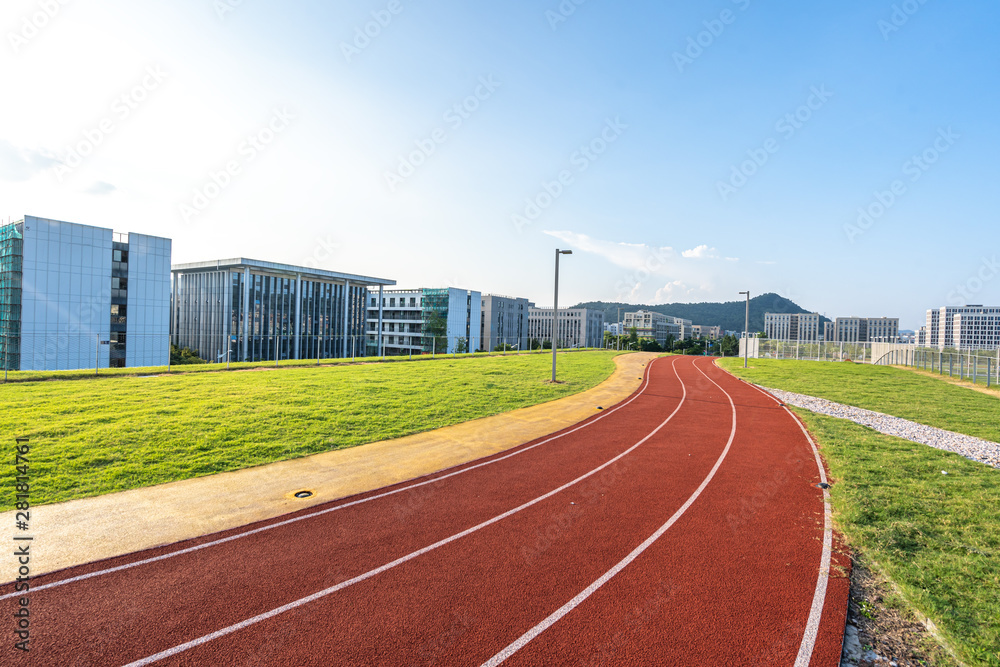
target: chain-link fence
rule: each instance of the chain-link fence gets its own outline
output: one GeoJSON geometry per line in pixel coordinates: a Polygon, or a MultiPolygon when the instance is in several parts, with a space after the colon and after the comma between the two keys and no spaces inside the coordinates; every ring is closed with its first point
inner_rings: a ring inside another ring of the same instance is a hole
{"type": "Polygon", "coordinates": [[[993,351],[983,350],[975,351],[943,350],[912,347],[908,349],[900,348],[889,350],[872,363],[883,365],[901,365],[964,380],[968,380],[976,384],[982,382],[988,387],[1000,383],[1000,349],[993,351]]]}
{"type": "Polygon", "coordinates": [[[750,357],[754,358],[826,361],[848,361],[881,365],[900,365],[924,370],[977,383],[982,382],[989,386],[1000,383],[1000,350],[940,350],[936,348],[924,348],[909,344],[873,342],[863,343],[829,342],[808,342],[750,338],[750,357]]]}
{"type": "MultiPolygon", "coordinates": [[[[334,336],[286,335],[209,338],[186,345],[180,344],[177,335],[107,332],[103,333],[77,333],[0,335],[0,360],[4,382],[13,375],[22,378],[63,371],[83,374],[187,371],[208,370],[222,366],[229,368],[248,368],[266,366],[299,366],[367,360],[393,361],[444,357],[509,355],[551,352],[551,342],[528,339],[494,339],[492,346],[481,344],[477,338],[440,336],[416,337],[361,335],[334,336]]],[[[593,348],[565,348],[560,345],[559,352],[580,351],[593,348]]]]}

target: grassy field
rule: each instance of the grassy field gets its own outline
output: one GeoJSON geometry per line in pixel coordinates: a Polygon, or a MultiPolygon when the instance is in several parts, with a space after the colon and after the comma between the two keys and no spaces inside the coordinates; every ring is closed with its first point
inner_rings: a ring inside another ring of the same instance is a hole
{"type": "MultiPolygon", "coordinates": [[[[85,380],[11,383],[0,387],[0,430],[13,453],[14,437],[30,437],[31,501],[35,505],[95,495],[232,470],[406,435],[528,406],[586,390],[608,377],[614,369],[613,352],[561,353],[559,372],[564,384],[548,384],[551,355],[499,356],[400,363],[185,374],[151,377],[110,377],[85,380]]],[[[12,509],[15,489],[13,465],[0,469],[0,511],[12,509]]]]}
{"type": "MultiPolygon", "coordinates": [[[[834,482],[831,492],[838,526],[852,546],[899,588],[898,608],[931,619],[942,638],[964,664],[1000,667],[1000,471],[960,456],[882,434],[850,422],[796,409],[819,442],[834,482]]],[[[1000,436],[1000,399],[902,369],[823,362],[752,360],[750,369],[744,372],[741,362],[728,360],[722,365],[741,377],[763,385],[820,397],[994,440],[1000,436]]]]}
{"type": "Polygon", "coordinates": [[[757,359],[750,360],[750,369],[743,370],[741,359],[726,359],[719,362],[722,367],[745,379],[760,385],[813,396],[908,419],[920,423],[993,441],[1000,442],[1000,397],[996,397],[943,381],[939,377],[929,376],[899,368],[848,363],[757,359]]]}

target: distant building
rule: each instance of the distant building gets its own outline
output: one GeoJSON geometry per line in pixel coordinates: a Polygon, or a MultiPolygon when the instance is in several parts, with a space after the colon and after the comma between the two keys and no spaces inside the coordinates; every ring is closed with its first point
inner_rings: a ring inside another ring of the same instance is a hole
{"type": "Polygon", "coordinates": [[[169,363],[169,299],[171,240],[142,234],[119,234],[110,229],[29,216],[0,228],[0,365],[5,358],[9,370],[68,370],[90,368],[159,366],[169,363]]]}
{"type": "MultiPolygon", "coordinates": [[[[652,339],[662,346],[666,345],[667,339],[671,333],[672,328],[666,315],[657,312],[640,310],[636,312],[629,312],[625,313],[623,325],[626,336],[635,328],[637,337],[652,339]]],[[[675,339],[679,337],[675,334],[675,339]]]]}
{"type": "Polygon", "coordinates": [[[916,345],[923,347],[929,346],[928,339],[928,334],[926,326],[922,326],[916,333],[915,340],[916,345]]]}
{"type": "Polygon", "coordinates": [[[528,349],[528,319],[529,303],[528,299],[485,294],[482,298],[482,311],[481,316],[480,339],[485,350],[491,350],[500,345],[506,344],[517,349],[528,349]]]}
{"type": "Polygon", "coordinates": [[[364,321],[369,287],[394,285],[396,281],[243,258],[235,258],[177,265],[172,268],[171,311],[171,339],[177,346],[190,348],[209,361],[250,361],[358,357],[378,351],[366,349],[364,321]]]}
{"type": "MultiPolygon", "coordinates": [[[[591,309],[560,309],[557,335],[558,347],[603,347],[604,315],[602,311],[591,309]]],[[[551,341],[553,337],[553,309],[532,307],[529,311],[529,338],[541,341],[551,341]]]]}
{"type": "Polygon", "coordinates": [[[692,338],[692,329],[693,325],[692,320],[666,315],[670,334],[674,335],[676,340],[687,340],[692,338]]]}
{"type": "Polygon", "coordinates": [[[605,332],[609,333],[614,336],[628,335],[626,334],[628,333],[625,329],[623,322],[618,322],[614,323],[609,323],[604,325],[605,332]]]}
{"type": "Polygon", "coordinates": [[[823,339],[828,342],[832,342],[836,340],[835,325],[833,321],[824,322],[824,332],[823,339]]]}
{"type": "Polygon", "coordinates": [[[380,300],[373,295],[368,300],[367,332],[370,348],[377,348],[380,342],[385,355],[397,355],[466,352],[475,352],[481,348],[482,312],[481,292],[450,288],[425,288],[406,290],[385,290],[380,300]],[[380,319],[380,308],[384,311],[380,319]]]}
{"type": "Polygon", "coordinates": [[[717,326],[695,325],[691,325],[691,333],[694,338],[715,339],[722,338],[722,332],[721,327],[717,326]]]}
{"type": "Polygon", "coordinates": [[[799,314],[781,313],[765,313],[765,333],[769,339],[809,342],[817,342],[819,338],[820,315],[816,313],[803,313],[799,314]]]}
{"type": "Polygon", "coordinates": [[[937,347],[942,350],[949,348],[961,350],[991,350],[1000,348],[1000,307],[985,307],[981,305],[968,305],[960,307],[949,306],[927,311],[926,322],[926,346],[937,347]]]}

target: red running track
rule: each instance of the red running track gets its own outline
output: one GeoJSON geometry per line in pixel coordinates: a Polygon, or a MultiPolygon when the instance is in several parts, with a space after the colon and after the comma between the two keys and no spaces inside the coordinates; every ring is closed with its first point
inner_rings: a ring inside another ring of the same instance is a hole
{"type": "MultiPolygon", "coordinates": [[[[847,559],[832,533],[823,466],[807,433],[794,416],[769,395],[726,374],[705,358],[669,357],[650,363],[642,387],[624,402],[572,428],[493,457],[403,484],[234,530],[39,577],[32,581],[30,656],[6,647],[4,664],[61,665],[838,665],[847,603],[847,559]]],[[[9,614],[17,607],[13,584],[4,584],[0,596],[9,614]]]]}

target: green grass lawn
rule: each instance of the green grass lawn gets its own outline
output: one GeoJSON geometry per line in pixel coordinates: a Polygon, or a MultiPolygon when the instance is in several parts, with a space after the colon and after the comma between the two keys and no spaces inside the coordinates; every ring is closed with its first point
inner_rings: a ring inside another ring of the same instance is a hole
{"type": "Polygon", "coordinates": [[[747,380],[763,386],[814,396],[911,420],[920,423],[993,441],[1000,442],[1000,398],[900,368],[836,362],[752,359],[749,369],[743,370],[742,359],[728,358],[719,362],[722,367],[747,380]]]}
{"type": "Polygon", "coordinates": [[[898,587],[903,599],[894,601],[897,607],[913,609],[933,621],[943,639],[966,665],[1000,666],[1000,471],[957,455],[885,435],[847,421],[796,409],[820,444],[834,481],[831,491],[838,526],[853,547],[857,548],[898,587]]]}
{"type": "MultiPolygon", "coordinates": [[[[908,612],[916,611],[936,624],[940,635],[964,664],[1000,667],[1000,471],[957,455],[882,434],[853,423],[796,409],[817,439],[834,481],[831,491],[837,524],[849,543],[898,587],[901,598],[888,602],[908,612]]],[[[1000,439],[1000,399],[899,368],[826,362],[751,360],[751,368],[744,370],[740,359],[721,361],[721,365],[737,375],[761,385],[825,398],[996,441],[1000,439]]]]}
{"type": "MultiPolygon", "coordinates": [[[[183,374],[154,377],[116,377],[12,383],[0,386],[0,431],[8,441],[11,463],[15,437],[30,437],[31,502],[35,505],[85,497],[248,467],[425,431],[555,399],[588,389],[606,379],[614,369],[613,352],[570,352],[559,356],[559,376],[566,384],[549,385],[551,355],[500,356],[435,360],[426,362],[283,368],[276,370],[183,374]]],[[[15,468],[9,465],[0,470],[0,511],[13,509],[15,468]]]]}

